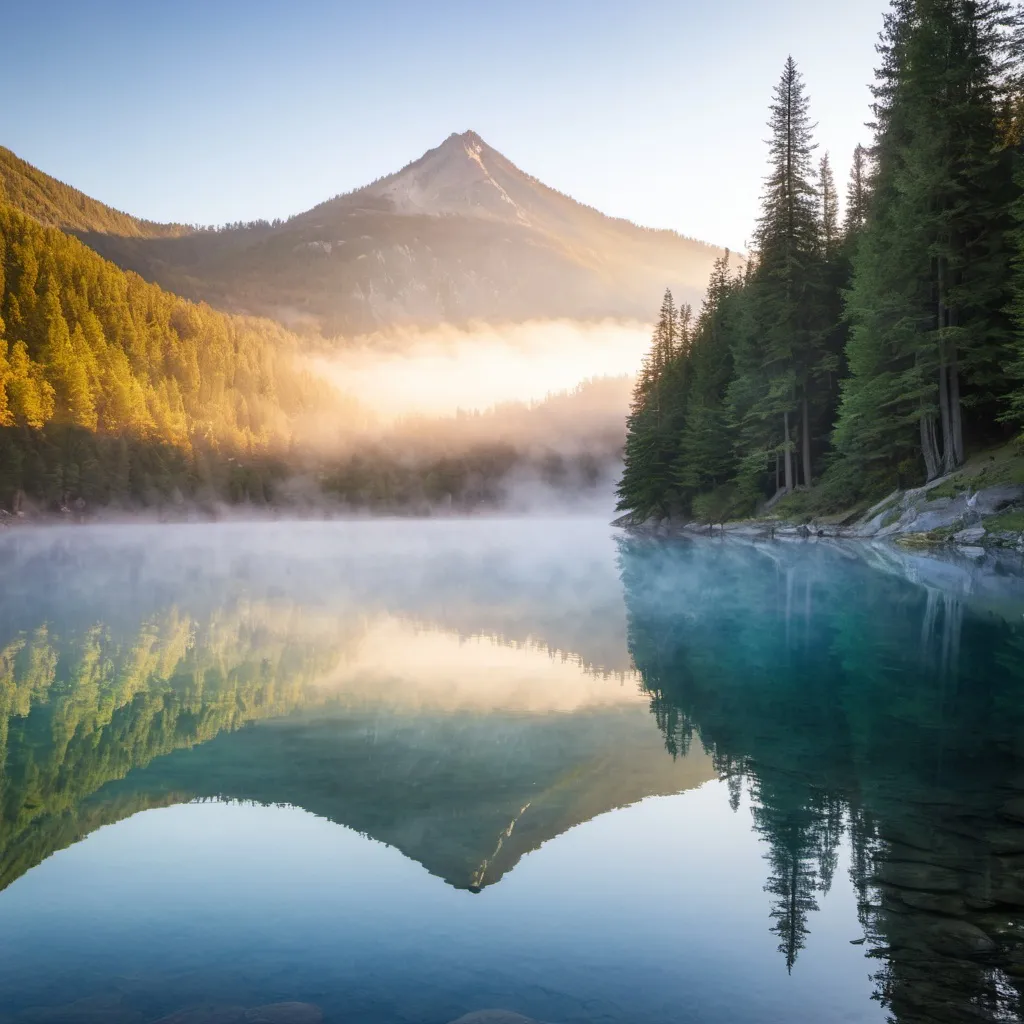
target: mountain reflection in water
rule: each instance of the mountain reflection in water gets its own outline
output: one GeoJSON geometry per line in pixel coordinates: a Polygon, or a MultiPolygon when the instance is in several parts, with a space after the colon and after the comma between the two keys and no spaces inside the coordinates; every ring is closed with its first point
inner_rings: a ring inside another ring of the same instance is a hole
{"type": "Polygon", "coordinates": [[[12,531],[0,538],[0,887],[0,1020],[155,1020],[196,1005],[179,1023],[228,1018],[246,1006],[291,1001],[316,1004],[327,1021],[446,1021],[491,1004],[550,1021],[800,1020],[997,1021],[1020,1019],[1024,939],[1024,588],[1007,566],[989,572],[867,548],[617,539],[600,522],[278,524],[12,531]]]}

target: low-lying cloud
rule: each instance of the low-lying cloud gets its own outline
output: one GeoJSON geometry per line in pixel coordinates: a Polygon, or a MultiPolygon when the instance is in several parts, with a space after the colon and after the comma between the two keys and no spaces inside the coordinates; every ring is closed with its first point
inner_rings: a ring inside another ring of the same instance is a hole
{"type": "Polygon", "coordinates": [[[552,320],[499,325],[449,326],[428,330],[396,329],[352,340],[308,356],[309,368],[340,391],[352,396],[378,423],[414,416],[447,416],[459,410],[484,410],[503,403],[537,401],[551,394],[572,389],[587,378],[634,375],[649,344],[649,327],[637,322],[552,320]]]}

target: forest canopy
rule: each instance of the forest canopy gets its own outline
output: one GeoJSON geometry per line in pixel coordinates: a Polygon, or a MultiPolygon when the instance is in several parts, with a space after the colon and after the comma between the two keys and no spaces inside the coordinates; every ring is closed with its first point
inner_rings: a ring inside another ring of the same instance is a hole
{"type": "MultiPolygon", "coordinates": [[[[272,321],[228,315],[177,297],[106,261],[73,237],[41,224],[0,203],[0,459],[1,505],[18,507],[21,492],[52,503],[78,498],[91,502],[143,500],[152,492],[163,496],[213,483],[213,477],[242,473],[241,490],[263,497],[256,467],[288,448],[296,418],[323,405],[331,395],[326,386],[300,369],[295,358],[297,339],[272,321]]],[[[228,480],[220,479],[218,490],[231,490],[228,480]]]]}

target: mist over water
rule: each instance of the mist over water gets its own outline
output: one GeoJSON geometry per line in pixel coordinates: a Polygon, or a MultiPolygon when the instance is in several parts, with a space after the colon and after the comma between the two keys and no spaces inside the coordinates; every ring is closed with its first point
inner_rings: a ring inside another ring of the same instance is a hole
{"type": "Polygon", "coordinates": [[[560,320],[415,331],[397,330],[322,347],[301,357],[304,368],[331,386],[336,401],[297,423],[292,479],[277,491],[287,501],[304,500],[314,505],[333,496],[349,509],[380,514],[399,511],[427,514],[497,510],[509,513],[589,512],[610,517],[614,510],[635,371],[648,344],[648,329],[640,324],[612,321],[592,323],[560,320]]]}

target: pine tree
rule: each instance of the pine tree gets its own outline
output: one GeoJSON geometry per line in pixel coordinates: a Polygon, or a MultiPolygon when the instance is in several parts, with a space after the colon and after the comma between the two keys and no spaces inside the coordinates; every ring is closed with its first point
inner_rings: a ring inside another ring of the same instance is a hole
{"type": "Polygon", "coordinates": [[[814,394],[821,330],[816,307],[822,247],[817,195],[812,164],[813,133],[803,81],[792,56],[786,62],[771,105],[769,151],[770,172],[766,181],[756,239],[758,264],[750,292],[757,340],[755,352],[746,353],[748,384],[733,391],[745,399],[733,410],[738,422],[743,423],[745,449],[757,461],[759,453],[778,454],[784,467],[783,488],[789,492],[797,485],[795,429],[798,422],[804,486],[812,483],[812,455],[810,447],[810,418],[818,397],[814,394]]]}
{"type": "Polygon", "coordinates": [[[670,291],[666,290],[653,333],[650,350],[644,360],[635,386],[627,427],[623,474],[618,490],[618,509],[632,511],[638,518],[646,518],[652,514],[668,514],[672,503],[672,472],[678,445],[677,411],[679,404],[678,388],[673,388],[669,379],[675,380],[670,369],[681,354],[680,319],[670,291]]]}
{"type": "Polygon", "coordinates": [[[818,179],[819,221],[819,233],[821,244],[821,254],[826,261],[834,259],[840,238],[838,200],[835,184],[827,151],[819,162],[818,179]]]}
{"type": "MultiPolygon", "coordinates": [[[[96,415],[82,358],[77,354],[54,285],[47,281],[39,308],[41,324],[40,332],[43,339],[41,358],[48,379],[54,388],[58,417],[65,422],[90,429],[96,427],[96,415]]],[[[84,338],[78,328],[79,347],[84,347],[84,338]]]]}
{"type": "Polygon", "coordinates": [[[870,192],[867,150],[859,143],[854,150],[852,165],[847,190],[846,207],[843,231],[848,238],[853,236],[866,225],[870,192]]]}
{"type": "Polygon", "coordinates": [[[11,366],[8,358],[9,346],[5,336],[5,325],[0,318],[0,427],[12,426],[14,422],[7,393],[7,389],[11,374],[11,366]]]}
{"type": "Polygon", "coordinates": [[[54,389],[45,378],[43,367],[31,359],[25,341],[16,341],[11,349],[9,359],[9,371],[7,381],[7,394],[10,414],[16,424],[36,429],[42,428],[53,415],[54,407],[54,389]]]}
{"type": "Polygon", "coordinates": [[[733,436],[725,399],[733,368],[729,339],[730,298],[735,294],[736,286],[729,269],[730,254],[728,250],[715,262],[702,308],[695,327],[686,362],[689,383],[686,406],[681,416],[682,432],[675,474],[685,506],[689,507],[698,494],[721,487],[729,481],[734,470],[733,436]]]}

